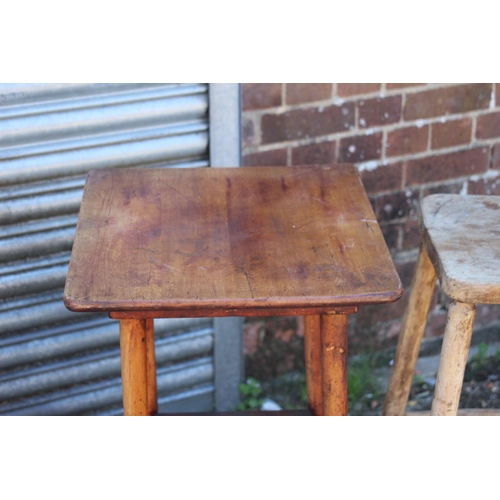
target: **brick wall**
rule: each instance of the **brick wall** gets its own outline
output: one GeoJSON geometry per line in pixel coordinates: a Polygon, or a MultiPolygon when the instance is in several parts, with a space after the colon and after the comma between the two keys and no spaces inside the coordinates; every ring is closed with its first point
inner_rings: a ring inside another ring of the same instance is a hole
{"type": "MultiPolygon", "coordinates": [[[[351,83],[289,84],[242,84],[242,114],[243,166],[267,165],[278,166],[338,162],[354,163],[358,169],[405,288],[405,293],[400,301],[390,305],[361,308],[359,313],[350,317],[350,340],[352,348],[394,344],[399,332],[420,239],[417,220],[419,201],[426,194],[442,192],[469,194],[500,194],[500,84],[485,83],[467,84],[401,84],[351,83]]],[[[425,337],[434,337],[443,334],[448,300],[437,286],[425,337]]],[[[477,327],[500,324],[500,306],[478,306],[477,327]]]]}

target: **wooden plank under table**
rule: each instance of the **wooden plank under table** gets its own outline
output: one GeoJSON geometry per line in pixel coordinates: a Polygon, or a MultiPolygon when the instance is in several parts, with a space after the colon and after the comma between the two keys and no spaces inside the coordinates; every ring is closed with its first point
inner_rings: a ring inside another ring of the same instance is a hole
{"type": "Polygon", "coordinates": [[[168,317],[290,315],[312,316],[306,323],[306,354],[310,406],[314,414],[347,414],[347,314],[355,313],[359,305],[387,303],[399,299],[402,287],[370,204],[354,165],[331,165],[319,166],[170,169],[139,168],[93,170],[87,177],[64,295],[65,306],[74,311],[104,311],[121,322],[122,373],[126,414],[152,414],[156,412],[154,348],[151,344],[151,318],[168,317]]]}

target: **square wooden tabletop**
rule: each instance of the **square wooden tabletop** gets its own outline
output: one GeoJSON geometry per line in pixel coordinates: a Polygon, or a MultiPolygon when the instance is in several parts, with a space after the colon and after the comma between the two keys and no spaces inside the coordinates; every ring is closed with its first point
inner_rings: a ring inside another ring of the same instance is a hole
{"type": "Polygon", "coordinates": [[[349,306],[390,302],[400,298],[402,287],[374,214],[355,167],[344,164],[323,166],[172,169],[135,168],[94,170],[88,173],[64,295],[65,306],[74,311],[174,311],[201,310],[205,312],[227,310],[227,315],[243,314],[251,309],[349,306]]]}

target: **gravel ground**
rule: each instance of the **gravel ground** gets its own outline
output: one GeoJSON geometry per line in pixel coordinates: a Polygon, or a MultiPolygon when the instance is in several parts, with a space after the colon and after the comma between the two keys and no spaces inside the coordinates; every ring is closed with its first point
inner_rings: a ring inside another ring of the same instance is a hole
{"type": "MultiPolygon", "coordinates": [[[[500,409],[500,343],[496,342],[487,345],[485,344],[471,347],[460,400],[459,408],[483,408],[500,409]]],[[[416,374],[410,393],[407,411],[427,411],[431,409],[440,355],[420,357],[417,363],[416,374]]],[[[384,398],[391,369],[388,366],[374,370],[374,375],[377,379],[377,383],[381,389],[378,397],[372,397],[368,395],[355,402],[352,409],[352,413],[358,415],[367,415],[376,416],[381,415],[384,398]]]]}
{"type": "MultiPolygon", "coordinates": [[[[485,408],[500,409],[500,342],[493,342],[488,345],[484,344],[471,347],[462,390],[459,408],[485,408]]],[[[295,371],[272,379],[262,383],[262,397],[267,398],[275,402],[283,409],[299,409],[306,408],[305,377],[302,371],[295,371]]],[[[428,411],[431,407],[439,362],[439,355],[420,357],[417,364],[416,375],[412,386],[408,403],[407,411],[428,411]]],[[[390,366],[382,366],[374,369],[371,374],[372,384],[377,390],[363,394],[355,401],[351,401],[349,415],[380,416],[391,370],[390,366]]]]}

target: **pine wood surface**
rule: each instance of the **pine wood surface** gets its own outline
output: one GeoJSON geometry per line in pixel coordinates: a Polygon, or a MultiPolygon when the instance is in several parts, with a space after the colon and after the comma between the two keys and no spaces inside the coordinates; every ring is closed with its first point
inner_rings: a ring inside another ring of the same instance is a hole
{"type": "Polygon", "coordinates": [[[238,310],[272,308],[319,308],[392,302],[401,296],[402,286],[355,167],[346,164],[325,166],[174,169],[107,169],[90,171],[86,183],[64,296],[66,306],[75,311],[149,311],[176,310],[181,314],[193,309],[209,311],[228,309],[228,315],[235,315],[238,310]]]}
{"type": "Polygon", "coordinates": [[[425,197],[421,202],[420,222],[421,230],[428,253],[436,269],[444,292],[452,298],[460,302],[500,304],[500,196],[480,195],[471,195],[465,196],[449,194],[436,194],[425,197]]]}

